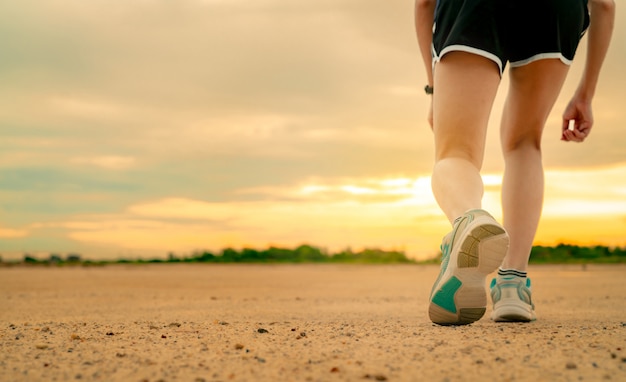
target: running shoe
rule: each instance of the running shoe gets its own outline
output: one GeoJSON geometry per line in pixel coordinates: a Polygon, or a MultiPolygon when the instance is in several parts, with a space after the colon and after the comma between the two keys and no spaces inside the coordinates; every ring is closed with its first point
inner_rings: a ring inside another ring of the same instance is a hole
{"type": "Polygon", "coordinates": [[[469,211],[455,220],[452,231],[444,237],[441,245],[442,257],[441,270],[439,276],[434,285],[430,295],[429,316],[432,322],[441,325],[463,325],[472,323],[480,319],[485,314],[487,301],[486,290],[486,276],[496,270],[500,265],[507,252],[509,241],[508,235],[502,226],[486,211],[478,209],[469,211]]]}
{"type": "Polygon", "coordinates": [[[491,295],[493,303],[493,310],[491,315],[491,319],[497,322],[527,322],[536,320],[536,317],[531,296],[531,279],[514,276],[499,276],[491,281],[491,295]]]}

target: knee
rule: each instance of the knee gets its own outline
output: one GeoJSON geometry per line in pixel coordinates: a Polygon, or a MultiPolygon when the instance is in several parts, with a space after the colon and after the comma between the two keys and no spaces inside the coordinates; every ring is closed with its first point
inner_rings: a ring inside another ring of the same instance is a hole
{"type": "Polygon", "coordinates": [[[519,124],[511,124],[509,125],[501,131],[501,143],[503,153],[506,153],[521,150],[541,151],[541,143],[543,128],[544,124],[542,120],[528,120],[524,126],[520,126],[519,124]]]}
{"type": "Polygon", "coordinates": [[[505,155],[512,152],[517,152],[521,150],[528,151],[534,151],[541,152],[541,132],[529,132],[522,134],[508,134],[502,136],[502,150],[505,155]]]}

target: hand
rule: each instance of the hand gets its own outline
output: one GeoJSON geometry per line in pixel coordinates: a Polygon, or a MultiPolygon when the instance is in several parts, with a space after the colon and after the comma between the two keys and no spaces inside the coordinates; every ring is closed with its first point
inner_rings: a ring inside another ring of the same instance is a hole
{"type": "Polygon", "coordinates": [[[563,115],[562,135],[561,140],[564,141],[583,142],[588,136],[593,125],[593,119],[591,103],[577,99],[579,98],[574,97],[567,106],[563,115]],[[570,130],[570,122],[574,122],[572,127],[570,130]]]}

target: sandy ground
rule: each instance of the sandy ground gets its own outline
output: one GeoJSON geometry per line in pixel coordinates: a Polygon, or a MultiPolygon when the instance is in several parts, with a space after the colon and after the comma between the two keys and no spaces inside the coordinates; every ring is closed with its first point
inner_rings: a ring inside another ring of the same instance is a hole
{"type": "Polygon", "coordinates": [[[482,320],[465,327],[442,327],[431,324],[427,316],[428,295],[439,268],[434,266],[266,265],[171,265],[43,268],[39,267],[0,268],[0,381],[10,381],[270,381],[561,381],[626,380],[626,266],[534,266],[531,270],[538,321],[526,324],[498,324],[489,320],[490,308],[482,320]]]}

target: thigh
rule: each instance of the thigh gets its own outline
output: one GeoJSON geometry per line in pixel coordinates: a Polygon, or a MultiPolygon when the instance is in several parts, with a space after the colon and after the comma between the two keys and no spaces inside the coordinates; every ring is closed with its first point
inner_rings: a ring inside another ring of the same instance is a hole
{"type": "Polygon", "coordinates": [[[569,67],[558,59],[542,59],[520,67],[511,67],[510,72],[510,84],[501,123],[501,137],[504,151],[513,149],[524,141],[534,142],[539,148],[543,128],[564,83],[569,67]]]}
{"type": "Polygon", "coordinates": [[[463,52],[449,52],[435,67],[435,89],[433,103],[433,128],[435,136],[435,154],[437,160],[447,157],[460,157],[469,160],[480,168],[482,163],[486,132],[490,113],[500,80],[499,68],[493,61],[479,55],[463,52]]]}

